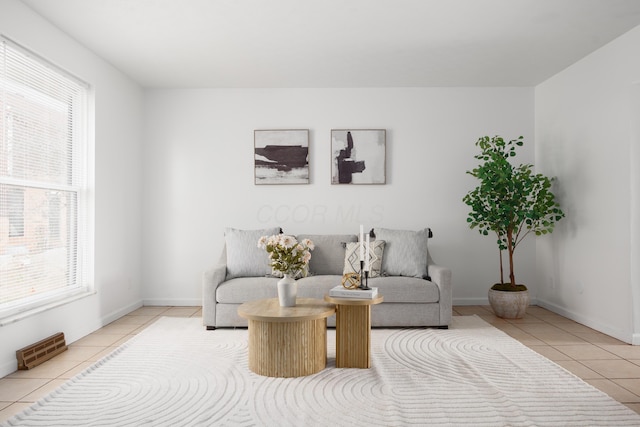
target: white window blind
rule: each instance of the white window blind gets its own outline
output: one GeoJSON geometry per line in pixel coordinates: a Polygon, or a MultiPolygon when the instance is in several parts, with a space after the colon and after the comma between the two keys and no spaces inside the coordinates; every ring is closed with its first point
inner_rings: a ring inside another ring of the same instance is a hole
{"type": "Polygon", "coordinates": [[[0,317],[31,309],[85,290],[89,287],[88,266],[92,255],[87,243],[87,154],[86,113],[87,85],[8,39],[0,36],[0,317]]]}

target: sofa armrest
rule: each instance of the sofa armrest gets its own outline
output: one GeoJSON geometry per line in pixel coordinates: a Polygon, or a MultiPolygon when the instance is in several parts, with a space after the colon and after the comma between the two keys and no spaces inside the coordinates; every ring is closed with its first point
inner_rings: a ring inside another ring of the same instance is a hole
{"type": "Polygon", "coordinates": [[[440,293],[440,326],[451,326],[452,308],[452,289],[451,276],[452,274],[451,269],[437,264],[429,264],[429,274],[432,282],[438,286],[440,293]]]}
{"type": "Polygon", "coordinates": [[[216,326],[216,291],[218,286],[225,281],[226,275],[226,264],[219,264],[214,267],[204,272],[202,278],[203,293],[202,296],[202,314],[204,326],[212,328],[216,326]]]}

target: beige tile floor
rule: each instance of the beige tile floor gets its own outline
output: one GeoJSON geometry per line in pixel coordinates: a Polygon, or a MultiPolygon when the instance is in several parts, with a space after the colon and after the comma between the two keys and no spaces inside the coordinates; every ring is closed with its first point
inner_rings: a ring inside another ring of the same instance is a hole
{"type": "MultiPolygon", "coordinates": [[[[519,320],[505,320],[496,317],[488,306],[455,306],[454,315],[477,315],[537,352],[548,358],[640,414],[640,346],[631,346],[613,338],[539,307],[529,307],[526,317],[519,320]]],[[[142,307],[95,332],[69,345],[69,350],[28,371],[17,371],[0,380],[0,422],[4,421],[46,395],[75,375],[113,350],[161,316],[201,317],[200,307],[142,307]]]]}

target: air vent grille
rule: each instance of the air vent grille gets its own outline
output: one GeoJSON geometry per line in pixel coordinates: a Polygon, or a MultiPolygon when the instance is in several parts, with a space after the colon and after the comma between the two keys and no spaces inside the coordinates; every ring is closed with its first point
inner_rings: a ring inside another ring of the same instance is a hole
{"type": "Polygon", "coordinates": [[[67,350],[64,334],[60,332],[33,344],[16,351],[16,355],[18,362],[18,370],[25,370],[30,369],[50,359],[66,350],[67,350]]]}

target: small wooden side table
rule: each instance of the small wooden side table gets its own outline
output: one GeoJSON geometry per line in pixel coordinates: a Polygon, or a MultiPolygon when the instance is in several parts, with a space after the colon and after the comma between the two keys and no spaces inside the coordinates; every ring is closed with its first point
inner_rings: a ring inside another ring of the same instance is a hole
{"type": "Polygon", "coordinates": [[[332,297],[326,294],[323,300],[336,305],[336,368],[370,368],[371,364],[370,359],[371,337],[371,306],[383,302],[383,296],[379,295],[372,299],[361,299],[332,297]]]}
{"type": "Polygon", "coordinates": [[[335,313],[335,307],[319,299],[305,298],[297,298],[296,307],[281,307],[277,298],[252,301],[242,304],[238,309],[238,314],[248,320],[249,341],[248,346],[248,362],[250,370],[260,375],[275,377],[295,377],[309,375],[318,372],[326,367],[327,351],[326,330],[327,332],[326,319],[335,313]]]}

